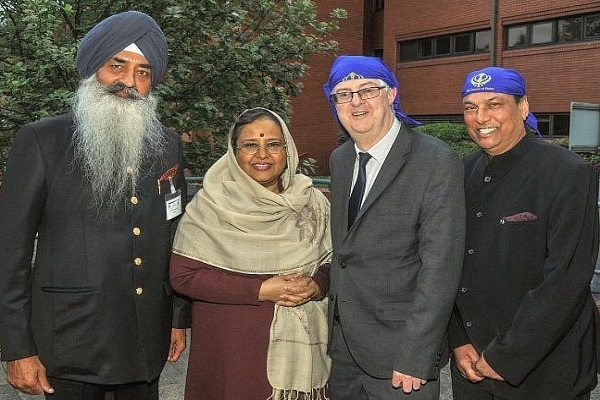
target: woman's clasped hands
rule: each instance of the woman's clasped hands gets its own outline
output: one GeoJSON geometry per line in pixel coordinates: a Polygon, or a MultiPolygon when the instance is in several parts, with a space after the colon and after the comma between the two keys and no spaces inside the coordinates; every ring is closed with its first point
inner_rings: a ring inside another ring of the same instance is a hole
{"type": "Polygon", "coordinates": [[[305,303],[315,298],[319,298],[321,294],[320,288],[317,284],[311,277],[302,275],[301,273],[292,273],[275,276],[264,281],[261,286],[259,293],[259,301],[271,301],[281,306],[294,307],[305,303]]]}

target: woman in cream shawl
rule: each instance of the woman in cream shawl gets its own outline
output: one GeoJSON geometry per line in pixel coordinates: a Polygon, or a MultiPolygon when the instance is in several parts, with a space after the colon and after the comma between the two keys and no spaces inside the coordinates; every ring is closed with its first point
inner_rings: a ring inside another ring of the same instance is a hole
{"type": "Polygon", "coordinates": [[[185,399],[231,400],[302,399],[324,399],[330,362],[326,354],[327,340],[326,297],[331,244],[329,224],[329,203],[322,193],[313,187],[309,177],[296,173],[299,160],[295,144],[285,123],[276,113],[262,107],[243,111],[229,131],[228,152],[209,169],[203,182],[203,187],[189,204],[180,222],[174,243],[171,265],[171,281],[175,290],[194,300],[191,341],[185,399]]]}

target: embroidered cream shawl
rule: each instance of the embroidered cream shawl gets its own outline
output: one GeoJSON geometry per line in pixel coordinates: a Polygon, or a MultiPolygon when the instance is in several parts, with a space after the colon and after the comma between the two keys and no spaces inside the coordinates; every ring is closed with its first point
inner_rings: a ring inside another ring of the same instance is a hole
{"type": "MultiPolygon", "coordinates": [[[[280,122],[287,148],[287,168],[281,176],[282,192],[272,193],[246,174],[238,165],[231,142],[232,128],[228,138],[228,152],[209,169],[203,181],[203,187],[186,207],[186,211],[179,223],[173,246],[173,252],[225,270],[249,274],[281,274],[300,271],[311,277],[322,264],[331,261],[331,243],[329,217],[329,202],[320,191],[313,187],[309,177],[295,172],[299,162],[297,150],[287,126],[278,115],[271,111],[280,122]]],[[[328,380],[330,361],[326,354],[327,340],[326,300],[312,301],[298,307],[282,307],[275,305],[268,356],[267,374],[273,389],[273,398],[312,398],[313,393],[320,395],[328,380]]]]}

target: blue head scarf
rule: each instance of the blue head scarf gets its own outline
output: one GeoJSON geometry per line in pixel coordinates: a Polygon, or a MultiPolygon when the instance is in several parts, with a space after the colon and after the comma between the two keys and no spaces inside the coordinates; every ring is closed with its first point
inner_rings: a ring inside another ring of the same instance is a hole
{"type": "Polygon", "coordinates": [[[127,11],[112,16],[105,19],[92,28],[83,38],[78,47],[76,61],[80,79],[84,79],[94,74],[103,65],[115,55],[133,43],[139,48],[152,67],[152,87],[158,85],[167,68],[168,56],[168,49],[166,39],[161,29],[151,17],[143,13],[135,11],[127,11]]]}
{"type": "MultiPolygon", "coordinates": [[[[519,72],[513,69],[498,67],[489,67],[479,70],[473,71],[467,74],[462,88],[461,97],[464,97],[472,93],[485,92],[502,93],[511,95],[522,96],[526,95],[526,88],[525,81],[519,72]]],[[[539,135],[537,119],[531,111],[525,120],[525,124],[535,131],[539,135]]]]}
{"type": "MultiPolygon", "coordinates": [[[[337,120],[337,111],[330,98],[333,89],[341,82],[353,79],[382,79],[390,88],[398,88],[399,86],[397,79],[387,65],[380,59],[376,57],[358,56],[340,56],[335,59],[330,72],[329,80],[322,86],[326,96],[329,101],[334,114],[337,120]]],[[[421,123],[408,117],[400,108],[400,98],[398,90],[393,103],[393,107],[396,117],[404,123],[410,126],[422,125],[421,123]]]]}

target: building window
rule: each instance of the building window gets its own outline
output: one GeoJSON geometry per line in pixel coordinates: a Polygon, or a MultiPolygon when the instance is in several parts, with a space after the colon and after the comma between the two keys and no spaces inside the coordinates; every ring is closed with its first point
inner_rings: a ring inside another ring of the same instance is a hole
{"type": "Polygon", "coordinates": [[[374,10],[376,11],[380,11],[384,10],[384,0],[374,0],[374,10]]]}
{"type": "Polygon", "coordinates": [[[444,37],[442,38],[437,38],[435,41],[436,46],[435,47],[435,55],[438,56],[446,56],[451,54],[451,38],[449,37],[444,37]]]}
{"type": "Polygon", "coordinates": [[[546,136],[550,135],[550,115],[548,114],[536,114],[537,121],[538,125],[538,131],[539,131],[541,135],[546,136]]]}
{"type": "Polygon", "coordinates": [[[491,35],[490,30],[483,30],[474,32],[460,33],[448,36],[440,36],[414,40],[402,41],[398,42],[398,62],[415,61],[425,59],[441,57],[459,56],[476,53],[489,52],[491,35]]]}
{"type": "Polygon", "coordinates": [[[553,28],[554,22],[544,22],[540,23],[532,24],[531,45],[553,43],[553,28]]]}
{"type": "Polygon", "coordinates": [[[414,41],[413,42],[402,44],[398,43],[398,52],[400,60],[414,60],[420,58],[416,55],[418,54],[417,48],[418,50],[418,42],[414,41]]]}
{"type": "Polygon", "coordinates": [[[569,136],[569,128],[570,118],[569,114],[547,114],[535,113],[536,117],[538,121],[538,129],[543,136],[569,136]]]}
{"type": "Polygon", "coordinates": [[[552,117],[551,135],[558,136],[568,136],[570,128],[570,114],[554,114],[550,117],[552,117]]]}
{"type": "Polygon", "coordinates": [[[585,39],[595,39],[600,38],[600,14],[595,14],[597,15],[593,15],[585,17],[585,39]]]}
{"type": "Polygon", "coordinates": [[[595,40],[600,39],[600,14],[592,14],[588,15],[583,15],[564,17],[559,19],[508,26],[505,31],[506,45],[506,49],[511,49],[523,47],[553,44],[558,43],[566,43],[579,42],[585,40],[595,40]]]}
{"type": "Polygon", "coordinates": [[[464,35],[456,35],[454,38],[454,54],[469,54],[473,52],[473,42],[471,33],[464,35]]]}
{"type": "Polygon", "coordinates": [[[516,26],[508,28],[507,41],[507,48],[519,47],[523,46],[527,44],[527,26],[516,26]]]}
{"type": "Polygon", "coordinates": [[[427,40],[422,40],[417,43],[418,45],[418,56],[421,58],[428,58],[432,57],[433,53],[433,46],[431,41],[427,40]]]}
{"type": "Polygon", "coordinates": [[[490,52],[491,36],[491,30],[486,30],[484,31],[479,31],[475,33],[475,52],[478,53],[490,52]]]}
{"type": "Polygon", "coordinates": [[[583,18],[579,17],[572,18],[560,19],[557,22],[557,38],[559,43],[580,41],[582,38],[582,19],[583,18]]]}

